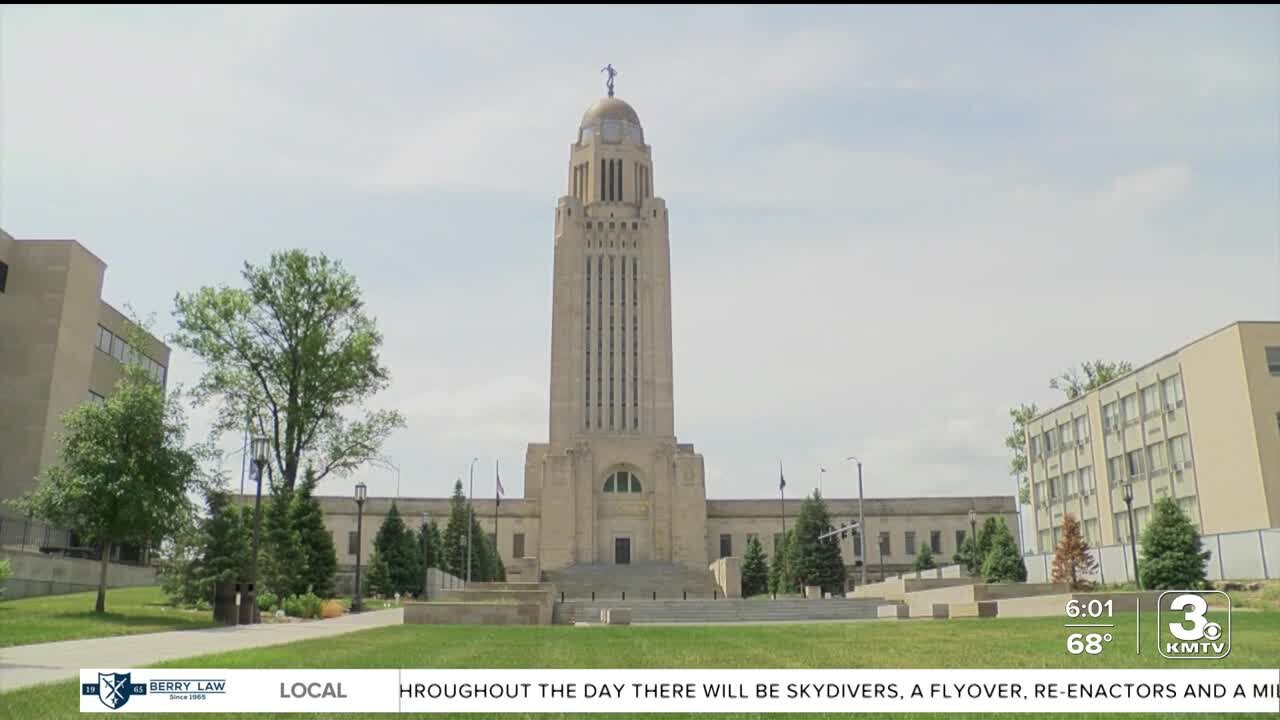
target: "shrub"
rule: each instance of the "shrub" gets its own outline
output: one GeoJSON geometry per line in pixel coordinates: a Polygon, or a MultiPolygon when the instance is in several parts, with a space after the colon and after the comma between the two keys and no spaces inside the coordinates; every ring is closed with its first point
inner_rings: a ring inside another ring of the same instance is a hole
{"type": "Polygon", "coordinates": [[[1019,554],[1013,536],[1003,518],[1000,518],[994,531],[990,549],[982,566],[982,575],[989,583],[1012,582],[1025,582],[1027,577],[1025,563],[1019,554]]]}
{"type": "Polygon", "coordinates": [[[4,586],[12,572],[10,562],[7,560],[0,560],[0,596],[3,596],[4,586]]]}
{"type": "Polygon", "coordinates": [[[265,591],[257,596],[257,601],[258,607],[261,612],[271,612],[275,610],[279,604],[279,599],[277,595],[269,591],[265,591]]]}
{"type": "Polygon", "coordinates": [[[286,599],[283,604],[286,615],[302,618],[315,618],[320,616],[322,602],[320,598],[309,592],[303,595],[292,596],[286,599]]]}
{"type": "Polygon", "coordinates": [[[200,611],[208,612],[212,610],[212,605],[207,599],[201,598],[196,600],[195,604],[195,608],[200,611]]]}
{"type": "Polygon", "coordinates": [[[320,616],[325,619],[329,619],[339,617],[343,614],[344,610],[342,604],[334,600],[325,600],[321,607],[320,616]]]}

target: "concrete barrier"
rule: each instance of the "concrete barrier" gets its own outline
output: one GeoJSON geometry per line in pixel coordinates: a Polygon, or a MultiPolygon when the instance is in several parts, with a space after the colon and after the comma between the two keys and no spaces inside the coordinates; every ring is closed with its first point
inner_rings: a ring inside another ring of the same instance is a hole
{"type": "MultiPolygon", "coordinates": [[[[33,551],[6,549],[0,550],[0,560],[9,560],[12,574],[5,584],[1,598],[12,599],[97,590],[101,567],[100,561],[55,556],[33,551]]],[[[108,563],[107,587],[149,586],[158,584],[157,573],[153,567],[108,563]]]]}
{"type": "Polygon", "coordinates": [[[953,603],[948,606],[948,615],[952,618],[977,617],[985,618],[996,617],[998,612],[998,601],[987,600],[968,603],[953,603]]]}
{"type": "Polygon", "coordinates": [[[631,625],[632,613],[631,608],[607,608],[602,611],[602,622],[607,625],[631,625]]]}
{"type": "Polygon", "coordinates": [[[821,586],[804,586],[804,597],[807,599],[821,599],[822,595],[821,586]]]}
{"type": "Polygon", "coordinates": [[[886,605],[882,605],[877,608],[877,613],[879,618],[888,618],[905,619],[910,617],[909,605],[901,604],[890,604],[886,605]]]}
{"type": "Polygon", "coordinates": [[[740,566],[741,562],[739,558],[730,556],[721,558],[710,564],[708,568],[711,572],[721,595],[727,598],[741,598],[741,571],[740,566]]]}
{"type": "Polygon", "coordinates": [[[441,592],[435,599],[444,602],[467,603],[531,604],[538,609],[538,619],[540,624],[552,624],[555,599],[551,588],[539,589],[533,583],[534,589],[499,589],[477,588],[474,582],[469,588],[461,590],[449,590],[441,592]]]}
{"type": "Polygon", "coordinates": [[[540,607],[534,604],[459,602],[431,601],[433,602],[410,602],[404,604],[404,624],[488,625],[540,625],[540,607]]]}
{"type": "Polygon", "coordinates": [[[945,619],[949,617],[949,611],[950,605],[946,603],[933,603],[931,604],[919,604],[909,605],[909,617],[914,618],[924,618],[945,619]]]}
{"type": "Polygon", "coordinates": [[[972,579],[964,577],[953,577],[955,578],[891,579],[858,587],[845,595],[849,598],[882,598],[888,600],[903,600],[908,593],[931,589],[959,586],[972,584],[972,579]]]}

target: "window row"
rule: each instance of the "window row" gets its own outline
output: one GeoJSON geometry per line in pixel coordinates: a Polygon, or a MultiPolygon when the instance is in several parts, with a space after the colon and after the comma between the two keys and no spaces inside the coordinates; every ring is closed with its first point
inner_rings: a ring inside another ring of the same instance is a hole
{"type": "MultiPolygon", "coordinates": [[[[918,544],[916,531],[904,531],[902,536],[904,552],[909,556],[915,556],[925,539],[920,536],[918,544]]],[[[931,551],[936,557],[946,555],[943,545],[943,531],[931,530],[928,533],[928,544],[931,551]]],[[[892,532],[880,531],[878,537],[877,548],[881,556],[886,557],[893,555],[892,532]]],[[[720,539],[721,558],[732,555],[732,538],[730,534],[721,534],[720,539]]],[[[951,554],[957,553],[967,537],[967,530],[955,530],[954,535],[954,544],[951,549],[951,554]]],[[[853,553],[855,558],[863,557],[863,551],[861,534],[854,534],[853,539],[853,553]]],[[[773,533],[773,552],[777,553],[782,541],[782,533],[773,533]]],[[[868,563],[875,560],[872,558],[867,558],[868,563]]],[[[940,559],[939,564],[944,564],[940,559]]]]}
{"type": "Polygon", "coordinates": [[[1083,447],[1088,444],[1089,436],[1088,416],[1085,415],[1028,438],[1030,459],[1034,460],[1055,453],[1060,452],[1072,446],[1083,447]]]}
{"type": "Polygon", "coordinates": [[[1048,501],[1053,501],[1063,498],[1070,498],[1079,495],[1088,496],[1096,492],[1096,483],[1092,467],[1086,467],[1078,470],[1066,472],[1059,476],[1051,477],[1046,481],[1036,482],[1036,495],[1042,506],[1048,501]]]}
{"type": "Polygon", "coordinates": [[[1170,438],[1167,442],[1158,441],[1149,444],[1145,451],[1140,448],[1108,459],[1109,486],[1115,487],[1124,483],[1136,481],[1160,475],[1166,472],[1178,472],[1191,467],[1190,447],[1185,434],[1170,438]]]}
{"type": "Polygon", "coordinates": [[[165,382],[166,368],[149,357],[131,347],[124,339],[98,324],[95,344],[97,349],[109,355],[119,362],[128,364],[135,362],[140,363],[152,378],[163,386],[165,382]]]}
{"type": "Polygon", "coordinates": [[[1184,405],[1183,391],[1179,375],[1173,375],[1154,384],[1142,388],[1137,392],[1130,393],[1102,407],[1104,431],[1108,433],[1118,432],[1122,427],[1136,423],[1144,417],[1152,417],[1164,412],[1171,413],[1184,405]]]}

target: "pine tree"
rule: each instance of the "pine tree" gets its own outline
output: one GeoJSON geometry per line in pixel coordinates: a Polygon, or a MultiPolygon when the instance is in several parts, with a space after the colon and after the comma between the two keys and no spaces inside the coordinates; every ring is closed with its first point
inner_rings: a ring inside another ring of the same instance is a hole
{"type": "Polygon", "coordinates": [[[793,593],[797,591],[795,583],[794,574],[789,571],[788,564],[789,548],[793,534],[793,529],[788,529],[783,535],[779,546],[775,551],[769,571],[769,592],[778,595],[793,593]]]}
{"type": "Polygon", "coordinates": [[[306,555],[302,547],[301,538],[291,524],[290,511],[293,493],[280,486],[271,496],[263,519],[263,533],[259,561],[261,572],[261,587],[256,589],[260,595],[265,589],[282,598],[306,593],[306,555]]]}
{"type": "Polygon", "coordinates": [[[992,535],[991,547],[984,560],[981,572],[986,581],[990,583],[1007,582],[1025,582],[1027,575],[1025,564],[1019,553],[1013,536],[1003,518],[1000,518],[992,535]]]}
{"type": "Polygon", "coordinates": [[[299,536],[305,557],[305,572],[302,578],[302,585],[321,598],[334,597],[334,586],[337,563],[336,551],[332,537],[324,524],[323,511],[314,496],[316,481],[315,472],[308,466],[303,481],[295,492],[291,512],[291,524],[299,536]]]}
{"type": "Polygon", "coordinates": [[[815,491],[813,495],[804,500],[794,530],[794,537],[788,548],[788,565],[798,586],[820,586],[824,592],[842,593],[846,577],[846,570],[840,552],[838,541],[835,537],[819,540],[819,536],[830,529],[830,519],[820,492],[815,491]]]}
{"type": "Polygon", "coordinates": [[[444,564],[443,569],[450,574],[459,578],[466,578],[466,547],[468,519],[468,507],[461,480],[457,480],[453,495],[450,500],[450,512],[443,538],[444,564]]]}
{"type": "Polygon", "coordinates": [[[1056,548],[1051,579],[1054,583],[1067,582],[1073,591],[1088,589],[1092,583],[1087,578],[1097,572],[1097,563],[1089,552],[1089,547],[1081,532],[1080,524],[1073,514],[1068,513],[1063,516],[1062,535],[1056,548]]]}
{"type": "MultiPolygon", "coordinates": [[[[494,570],[494,564],[491,550],[493,546],[481,528],[473,512],[471,520],[471,580],[477,582],[487,582],[492,580],[492,574],[494,570]]],[[[467,575],[462,575],[463,579],[467,579],[467,575]]]]}
{"type": "Polygon", "coordinates": [[[1144,590],[1180,589],[1197,589],[1204,586],[1206,578],[1206,563],[1210,556],[1209,552],[1203,550],[1199,534],[1187,515],[1180,509],[1174,499],[1166,497],[1157,501],[1150,520],[1141,536],[1141,561],[1138,569],[1144,590]]]}
{"type": "Polygon", "coordinates": [[[742,597],[748,597],[765,593],[769,582],[769,568],[760,543],[757,537],[753,535],[749,538],[741,570],[742,597]]]}
{"type": "Polygon", "coordinates": [[[936,564],[934,560],[930,545],[924,544],[920,549],[913,564],[913,569],[916,571],[927,570],[936,568],[936,564]]]}
{"type": "Polygon", "coordinates": [[[438,525],[433,521],[428,521],[419,531],[419,541],[424,547],[424,552],[428,553],[429,557],[426,564],[430,567],[441,569],[445,569],[443,536],[438,525]]]}
{"type": "Polygon", "coordinates": [[[493,543],[486,540],[488,547],[487,551],[492,561],[489,576],[492,581],[501,582],[506,582],[505,566],[500,556],[500,553],[493,543]]]}
{"type": "Polygon", "coordinates": [[[1003,526],[1004,532],[1008,532],[1008,528],[1003,519],[995,517],[988,517],[979,530],[977,552],[975,562],[975,569],[980,570],[984,565],[987,557],[991,551],[995,539],[1000,533],[1003,526]]]}
{"type": "MultiPolygon", "coordinates": [[[[417,537],[406,528],[394,500],[375,537],[374,546],[376,559],[386,565],[388,594],[400,593],[405,594],[419,591],[422,584],[421,556],[417,537]]],[[[371,560],[371,572],[375,564],[371,560]]]]}
{"type": "Polygon", "coordinates": [[[366,578],[366,594],[370,593],[378,596],[389,597],[396,592],[391,580],[391,574],[386,560],[380,556],[379,552],[375,549],[369,561],[366,578]]]}
{"type": "Polygon", "coordinates": [[[246,513],[232,504],[230,492],[219,489],[211,489],[205,496],[210,515],[201,522],[197,556],[190,569],[191,585],[186,588],[183,602],[191,604],[200,599],[208,600],[212,597],[213,585],[218,582],[241,582],[247,579],[251,553],[251,527],[245,524],[246,513]]]}
{"type": "Polygon", "coordinates": [[[975,539],[971,537],[966,537],[953,557],[953,562],[964,567],[969,576],[976,577],[980,569],[980,565],[977,561],[977,554],[975,546],[975,539]]]}

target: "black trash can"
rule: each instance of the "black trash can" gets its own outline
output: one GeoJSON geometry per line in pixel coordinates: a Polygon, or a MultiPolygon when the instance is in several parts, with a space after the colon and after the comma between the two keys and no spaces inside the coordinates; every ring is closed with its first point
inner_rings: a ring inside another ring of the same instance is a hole
{"type": "Polygon", "coordinates": [[[239,587],[236,583],[229,581],[214,583],[213,618],[216,624],[233,626],[239,623],[236,593],[239,587]]]}

